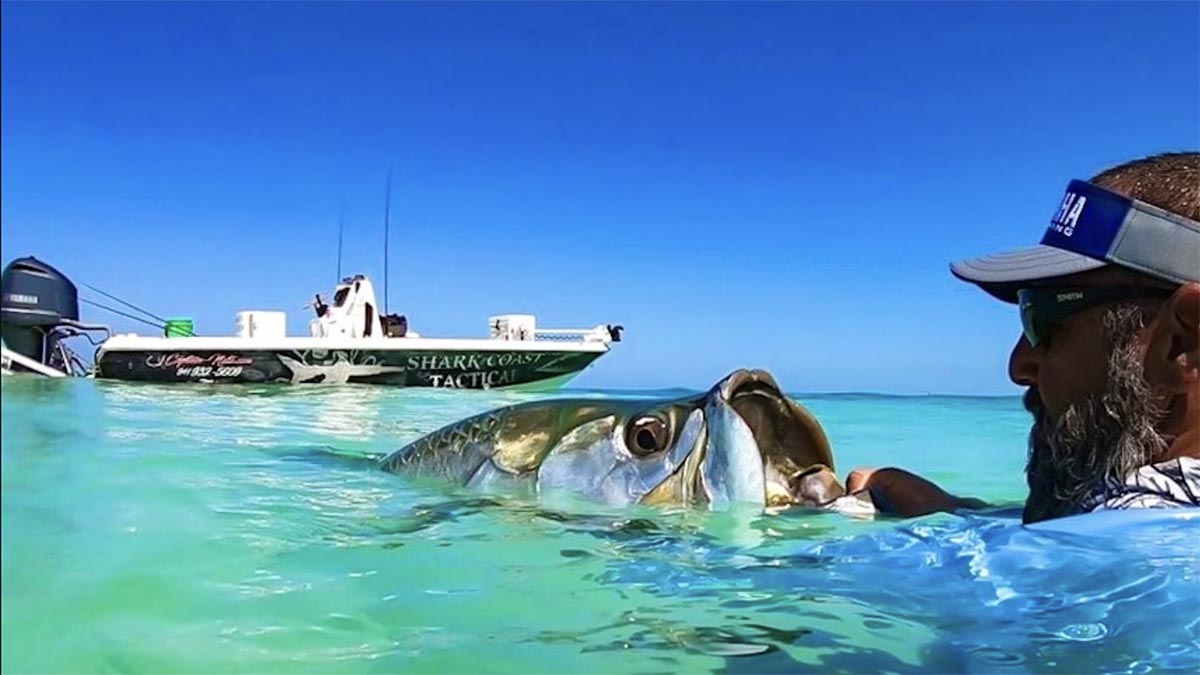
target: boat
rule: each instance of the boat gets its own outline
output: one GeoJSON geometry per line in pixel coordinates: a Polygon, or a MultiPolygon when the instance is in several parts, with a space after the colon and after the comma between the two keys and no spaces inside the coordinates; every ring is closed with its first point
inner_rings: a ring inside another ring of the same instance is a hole
{"type": "Polygon", "coordinates": [[[288,336],[286,312],[270,310],[248,310],[237,312],[235,334],[228,336],[196,336],[186,322],[166,322],[163,335],[113,334],[107,327],[79,323],[77,289],[65,275],[42,261],[29,257],[13,261],[3,272],[2,324],[5,372],[34,372],[48,376],[78,375],[85,366],[77,355],[63,347],[64,338],[99,331],[105,332],[87,376],[105,379],[170,383],[216,383],[365,384],[456,389],[553,389],[569,381],[610,350],[612,343],[621,341],[623,326],[607,324],[585,329],[548,329],[538,326],[534,314],[495,315],[488,319],[489,336],[482,338],[429,338],[409,329],[406,316],[380,313],[371,281],[364,274],[346,278],[337,284],[329,302],[317,294],[308,336],[288,336]]]}

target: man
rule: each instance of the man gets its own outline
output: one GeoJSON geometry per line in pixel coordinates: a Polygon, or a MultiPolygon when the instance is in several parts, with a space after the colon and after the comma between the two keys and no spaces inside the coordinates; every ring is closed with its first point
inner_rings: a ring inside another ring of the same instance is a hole
{"type": "MultiPolygon", "coordinates": [[[[1023,402],[1034,418],[1026,470],[1029,493],[1022,516],[1026,523],[1101,509],[1200,505],[1200,221],[1200,153],[1170,153],[1130,162],[1096,175],[1090,182],[1072,181],[1039,247],[952,264],[951,273],[1005,302],[1018,304],[1024,329],[1010,357],[1009,378],[1027,389],[1023,402]]],[[[907,516],[985,506],[981,501],[954,496],[929,481],[899,468],[854,470],[847,480],[848,491],[869,490],[881,511],[907,516]]]]}

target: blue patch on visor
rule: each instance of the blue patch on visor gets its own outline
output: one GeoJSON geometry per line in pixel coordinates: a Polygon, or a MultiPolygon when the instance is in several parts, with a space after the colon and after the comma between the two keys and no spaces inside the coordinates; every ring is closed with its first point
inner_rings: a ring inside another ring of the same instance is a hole
{"type": "Polygon", "coordinates": [[[1130,199],[1080,180],[1073,180],[1069,185],[1058,210],[1054,215],[1041,241],[1042,244],[1070,251],[1101,260],[1108,261],[1114,241],[1119,234],[1133,203],[1130,199]]]}

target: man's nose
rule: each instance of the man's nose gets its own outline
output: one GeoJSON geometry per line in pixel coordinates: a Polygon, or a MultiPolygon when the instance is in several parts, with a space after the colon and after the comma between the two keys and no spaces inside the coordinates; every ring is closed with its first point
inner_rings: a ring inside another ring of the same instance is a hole
{"type": "Polygon", "coordinates": [[[1011,380],[1018,385],[1030,387],[1037,385],[1038,365],[1037,355],[1039,351],[1030,345],[1026,337],[1022,335],[1018,340],[1011,353],[1009,364],[1009,375],[1011,380]]]}

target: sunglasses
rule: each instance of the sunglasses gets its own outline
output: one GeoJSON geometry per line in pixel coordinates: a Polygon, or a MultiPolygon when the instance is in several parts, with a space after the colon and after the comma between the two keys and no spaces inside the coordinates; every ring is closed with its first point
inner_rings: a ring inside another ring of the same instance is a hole
{"type": "Polygon", "coordinates": [[[1035,347],[1046,339],[1055,326],[1071,315],[1096,306],[1116,302],[1152,297],[1167,297],[1174,293],[1174,289],[1134,286],[1079,286],[1075,287],[1037,287],[1018,290],[1018,303],[1025,336],[1030,345],[1035,347]]]}

